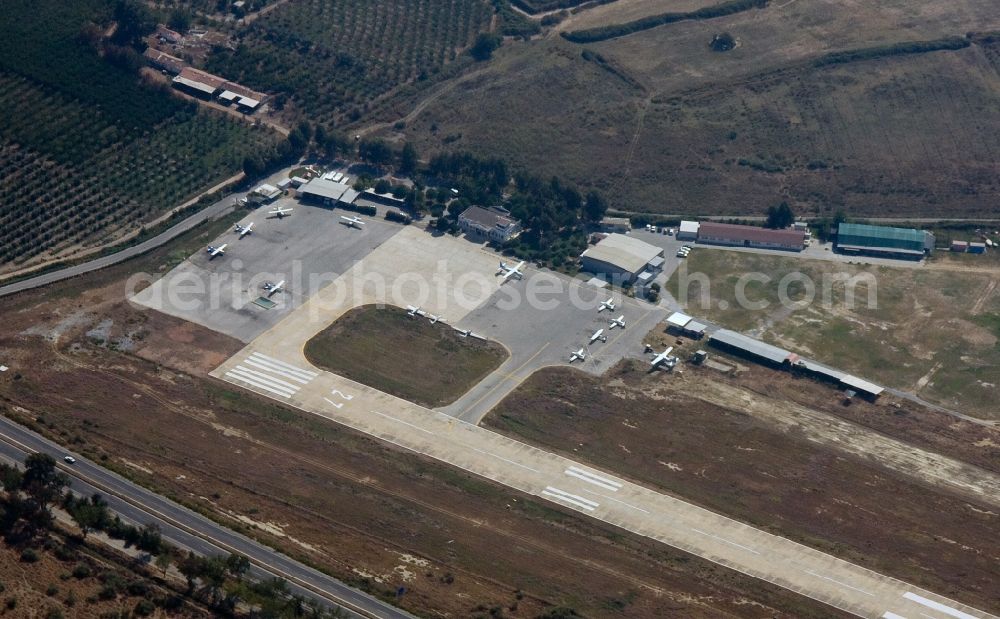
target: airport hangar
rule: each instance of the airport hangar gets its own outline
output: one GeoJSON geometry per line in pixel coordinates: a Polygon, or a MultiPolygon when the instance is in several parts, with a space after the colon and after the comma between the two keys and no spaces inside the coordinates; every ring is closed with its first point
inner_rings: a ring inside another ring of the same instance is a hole
{"type": "Polygon", "coordinates": [[[922,230],[861,224],[839,223],[835,249],[840,252],[920,260],[934,250],[935,238],[931,232],[922,230]]]}
{"type": "Polygon", "coordinates": [[[594,246],[587,249],[580,256],[583,270],[592,273],[610,276],[614,280],[618,280],[622,283],[632,283],[638,280],[651,280],[653,275],[662,270],[664,262],[664,249],[623,234],[610,234],[594,246]]]}

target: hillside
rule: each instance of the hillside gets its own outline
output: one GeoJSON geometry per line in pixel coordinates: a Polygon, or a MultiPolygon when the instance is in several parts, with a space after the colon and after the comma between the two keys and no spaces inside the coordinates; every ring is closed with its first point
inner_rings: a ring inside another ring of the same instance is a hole
{"type": "Polygon", "coordinates": [[[384,130],[382,136],[415,143],[421,153],[460,149],[505,158],[518,168],[559,175],[585,187],[604,191],[614,209],[678,214],[760,214],[777,202],[788,200],[798,213],[823,215],[841,209],[855,216],[994,217],[1000,177],[1000,46],[997,37],[979,34],[1000,28],[1000,17],[986,0],[963,0],[946,13],[936,2],[897,0],[876,5],[823,1],[771,3],[721,17],[693,18],[639,30],[609,27],[639,19],[648,20],[668,10],[712,15],[713,2],[616,2],[570,15],[542,40],[507,41],[490,62],[425,105],[404,127],[384,130]],[[709,47],[714,35],[725,32],[735,37],[736,49],[720,53],[709,47]],[[581,45],[560,36],[600,29],[570,38],[611,38],[581,45]]]}
{"type": "Polygon", "coordinates": [[[0,125],[0,273],[50,257],[68,255],[82,247],[103,244],[153,219],[201,191],[238,172],[249,154],[276,155],[278,142],[271,133],[221,115],[202,112],[163,89],[143,84],[123,48],[115,48],[118,56],[101,58],[94,38],[111,25],[111,3],[106,0],[85,0],[74,2],[12,0],[0,16],[0,125]]]}

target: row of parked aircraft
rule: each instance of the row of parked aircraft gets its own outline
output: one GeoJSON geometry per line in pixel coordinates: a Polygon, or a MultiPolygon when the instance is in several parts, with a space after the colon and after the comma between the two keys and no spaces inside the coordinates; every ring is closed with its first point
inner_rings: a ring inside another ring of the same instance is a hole
{"type": "MultiPolygon", "coordinates": [[[[624,329],[626,325],[624,314],[610,320],[607,328],[601,328],[595,331],[590,337],[588,342],[588,346],[593,344],[598,341],[606,342],[608,337],[605,332],[618,328],[624,329]]],[[[597,310],[599,314],[605,310],[614,311],[617,306],[612,296],[606,300],[601,302],[597,310]]],[[[578,350],[571,353],[569,360],[570,364],[576,361],[584,361],[587,356],[586,346],[578,350]]]]}
{"type": "MultiPolygon", "coordinates": [[[[255,223],[252,221],[245,226],[237,223],[234,228],[234,232],[238,235],[238,239],[242,239],[246,236],[252,233],[255,223]]],[[[218,246],[208,245],[206,250],[211,259],[225,254],[228,243],[218,246]]],[[[276,218],[280,219],[292,213],[294,209],[290,208],[281,208],[279,207],[267,212],[268,218],[276,218]]]]}
{"type": "MultiPolygon", "coordinates": [[[[356,215],[352,217],[341,216],[342,223],[347,226],[359,229],[367,223],[356,215]]],[[[206,250],[211,259],[225,254],[228,244],[223,244],[219,246],[208,245],[206,250]]],[[[238,239],[242,239],[253,231],[254,223],[252,221],[245,226],[239,224],[235,224],[235,231],[238,235],[238,239]]],[[[279,207],[267,212],[269,218],[276,218],[280,219],[291,214],[294,209],[290,208],[281,208],[279,207]]]]}

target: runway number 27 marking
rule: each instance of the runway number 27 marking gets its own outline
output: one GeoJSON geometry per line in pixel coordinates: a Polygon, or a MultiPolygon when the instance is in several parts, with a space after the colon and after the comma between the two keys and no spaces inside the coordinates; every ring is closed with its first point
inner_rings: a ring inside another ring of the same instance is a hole
{"type": "MultiPolygon", "coordinates": [[[[331,395],[339,397],[346,401],[352,400],[354,396],[352,395],[346,394],[338,390],[332,390],[331,395]]],[[[331,405],[338,409],[342,409],[343,403],[341,402],[334,402],[333,400],[324,397],[325,400],[331,405]]]]}

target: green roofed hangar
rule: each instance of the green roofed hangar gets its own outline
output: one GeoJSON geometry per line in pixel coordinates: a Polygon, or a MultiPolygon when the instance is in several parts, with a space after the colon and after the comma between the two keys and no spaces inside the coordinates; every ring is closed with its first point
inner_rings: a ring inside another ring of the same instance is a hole
{"type": "Polygon", "coordinates": [[[863,224],[840,223],[837,232],[836,249],[840,252],[919,260],[934,250],[935,236],[927,231],[914,229],[879,226],[863,224]]]}

